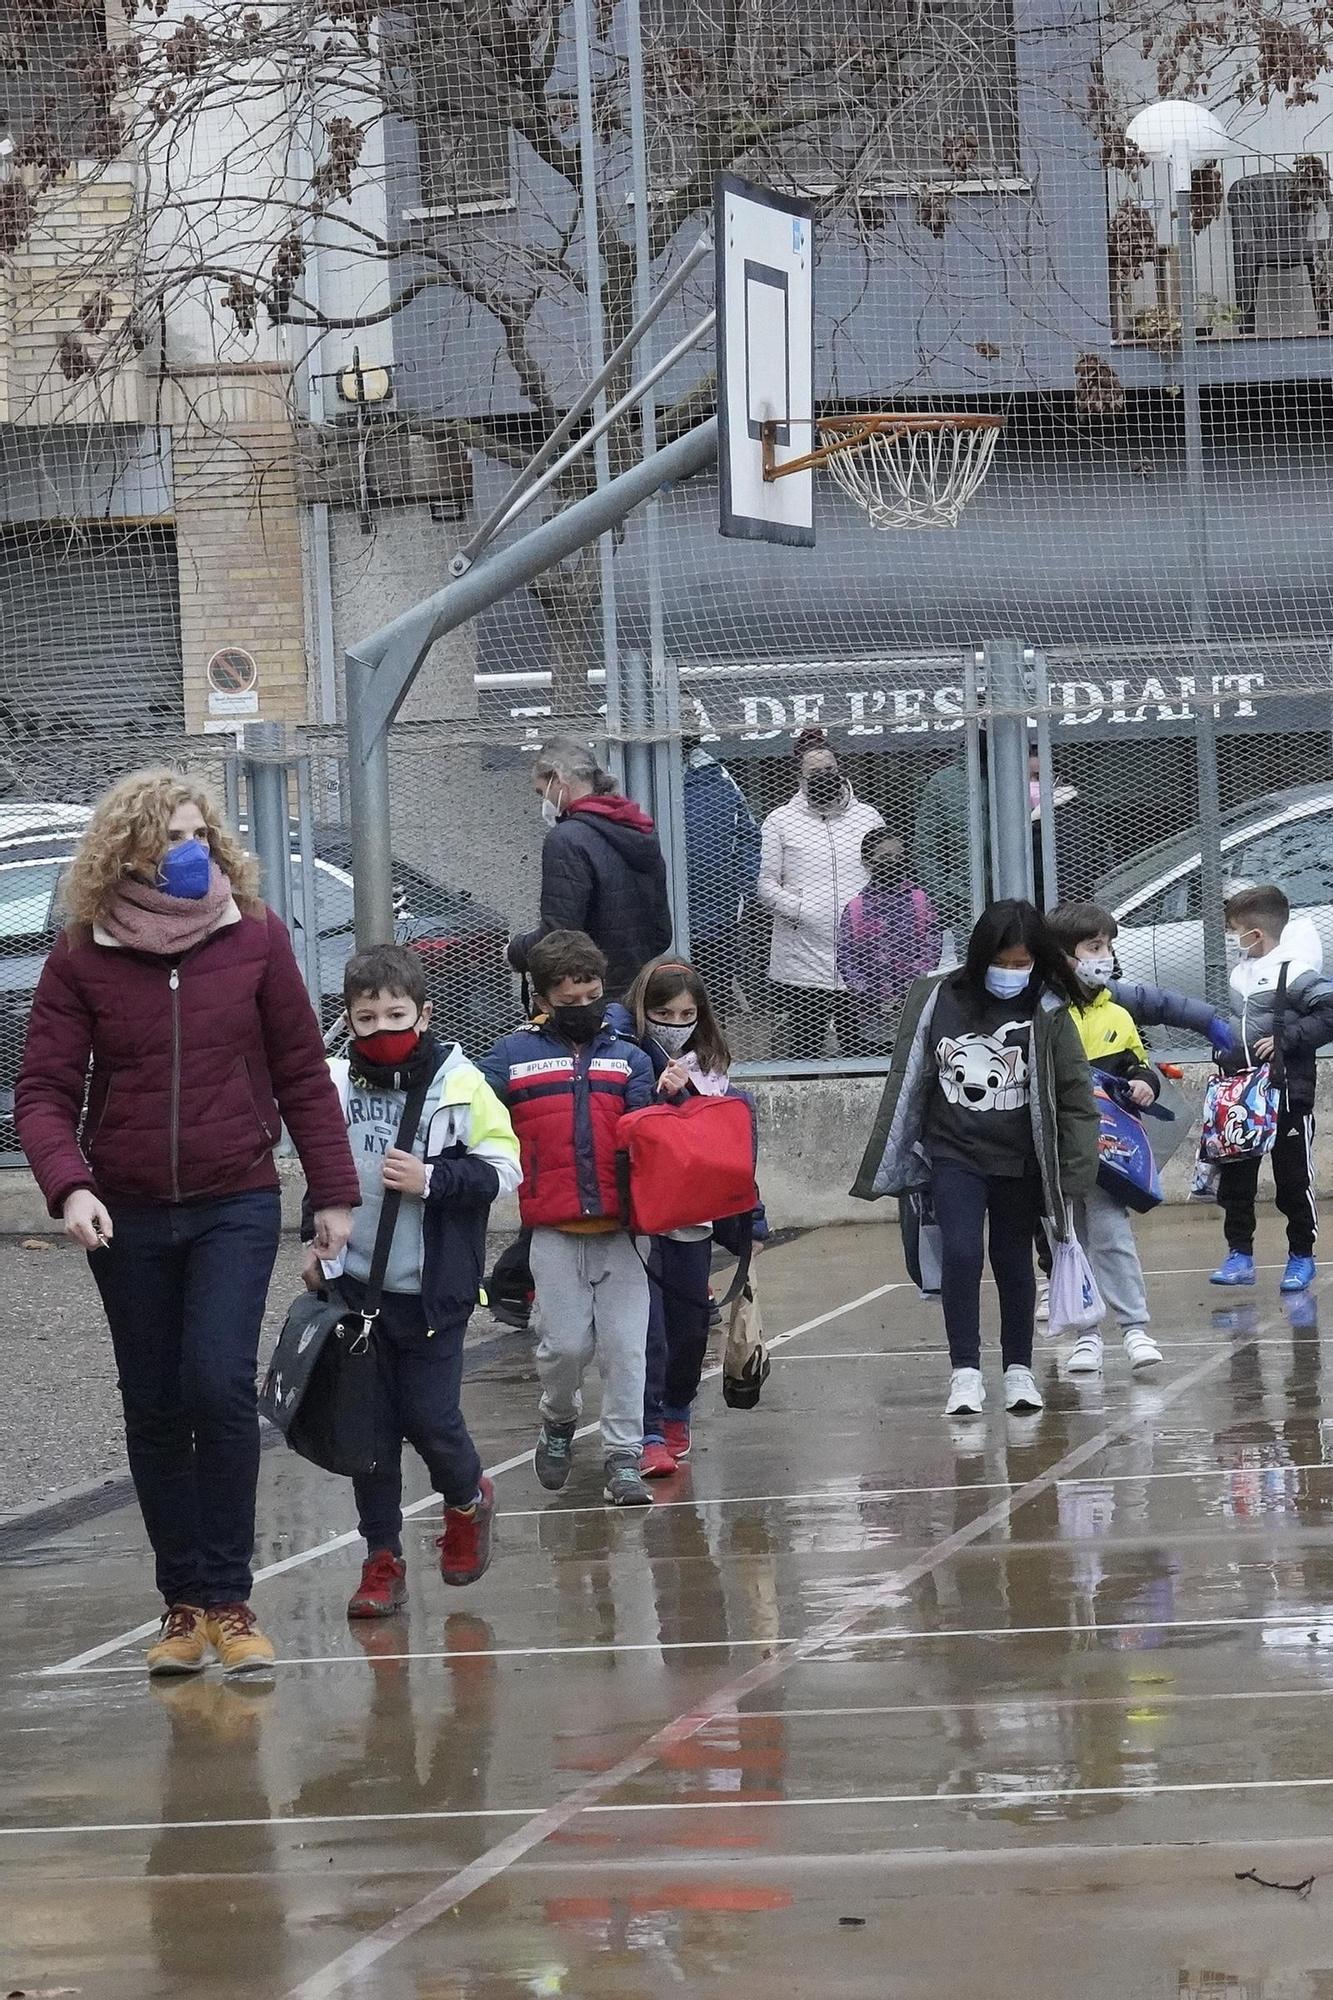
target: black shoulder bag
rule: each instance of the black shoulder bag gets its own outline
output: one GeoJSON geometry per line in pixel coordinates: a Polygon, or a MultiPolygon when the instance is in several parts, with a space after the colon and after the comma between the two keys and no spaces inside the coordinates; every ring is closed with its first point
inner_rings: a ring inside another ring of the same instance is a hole
{"type": "MultiPolygon", "coordinates": [[[[379,1437],[379,1378],[375,1336],[389,1254],[401,1203],[400,1193],[385,1191],[362,1305],[354,1310],[338,1293],[336,1279],[328,1292],[303,1292],[290,1307],[260,1392],[259,1411],[283,1433],[289,1448],[325,1470],[345,1476],[364,1475],[375,1468],[379,1437]]],[[[411,1151],[432,1078],[427,1077],[409,1089],[395,1144],[398,1150],[411,1151]]]]}

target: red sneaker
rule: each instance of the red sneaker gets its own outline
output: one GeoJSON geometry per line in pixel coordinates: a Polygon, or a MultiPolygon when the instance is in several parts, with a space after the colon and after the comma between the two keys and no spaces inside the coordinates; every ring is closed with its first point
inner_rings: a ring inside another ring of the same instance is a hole
{"type": "Polygon", "coordinates": [[[478,1500],[468,1509],[446,1508],[444,1512],[445,1533],[436,1541],[440,1552],[440,1572],[445,1585],[461,1587],[479,1580],[489,1566],[491,1559],[491,1536],[495,1502],[492,1482],[483,1476],[478,1500]]]}
{"type": "Polygon", "coordinates": [[[639,1464],[640,1475],[645,1479],[662,1479],[671,1477],[677,1470],[676,1459],[664,1443],[657,1440],[651,1440],[644,1445],[639,1464]]]}
{"type": "Polygon", "coordinates": [[[399,1612],[406,1603],[407,1595],[405,1561],[386,1550],[371,1552],[364,1564],[359,1586],[350,1598],[347,1609],[348,1619],[385,1618],[399,1612]]]}
{"type": "Polygon", "coordinates": [[[664,1431],[666,1448],[679,1464],[690,1457],[692,1447],[691,1431],[688,1420],[668,1420],[664,1421],[664,1431]]]}

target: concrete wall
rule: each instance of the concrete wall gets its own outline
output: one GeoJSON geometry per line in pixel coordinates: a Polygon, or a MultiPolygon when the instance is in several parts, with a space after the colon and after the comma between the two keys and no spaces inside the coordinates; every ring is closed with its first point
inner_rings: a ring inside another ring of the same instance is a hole
{"type": "MultiPolygon", "coordinates": [[[[890,1200],[867,1205],[848,1194],[865,1145],[883,1082],[879,1077],[853,1076],[750,1084],[758,1103],[760,1119],[760,1181],[771,1224],[776,1228],[805,1227],[842,1222],[895,1221],[896,1209],[890,1200]]],[[[56,1227],[47,1217],[28,1174],[0,1172],[0,1235],[41,1233],[56,1227]]],[[[1333,1192],[1333,1062],[1321,1064],[1317,1110],[1316,1170],[1320,1192],[1333,1192]]],[[[1167,1201],[1184,1202],[1195,1148],[1186,1140],[1166,1172],[1167,1201]]],[[[1196,1115],[1210,1070],[1203,1064],[1188,1069],[1183,1088],[1196,1115]]],[[[499,1203],[492,1216],[493,1233],[502,1236],[517,1227],[517,1204],[499,1203]]],[[[299,1171],[284,1165],[289,1226],[294,1226],[299,1208],[299,1171]]]]}

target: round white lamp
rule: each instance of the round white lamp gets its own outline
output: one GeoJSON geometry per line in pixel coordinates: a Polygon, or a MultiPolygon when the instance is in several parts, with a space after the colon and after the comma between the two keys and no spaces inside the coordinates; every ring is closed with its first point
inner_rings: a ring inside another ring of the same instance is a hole
{"type": "Polygon", "coordinates": [[[1205,106],[1182,100],[1161,100],[1140,110],[1127,122],[1126,139],[1147,158],[1171,161],[1173,192],[1186,194],[1190,188],[1193,163],[1201,158],[1210,158],[1232,149],[1232,138],[1217,118],[1205,106]]]}

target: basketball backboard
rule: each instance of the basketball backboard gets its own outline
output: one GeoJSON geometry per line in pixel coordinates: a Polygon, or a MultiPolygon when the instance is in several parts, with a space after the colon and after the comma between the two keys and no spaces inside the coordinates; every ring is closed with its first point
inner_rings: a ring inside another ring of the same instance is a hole
{"type": "Polygon", "coordinates": [[[720,492],[720,530],[722,535],[799,546],[814,546],[812,470],[766,482],[763,475],[763,425],[775,422],[775,461],[807,455],[813,446],[813,211],[811,203],[757,187],[733,175],[721,174],[715,185],[715,216],[720,492]]]}

